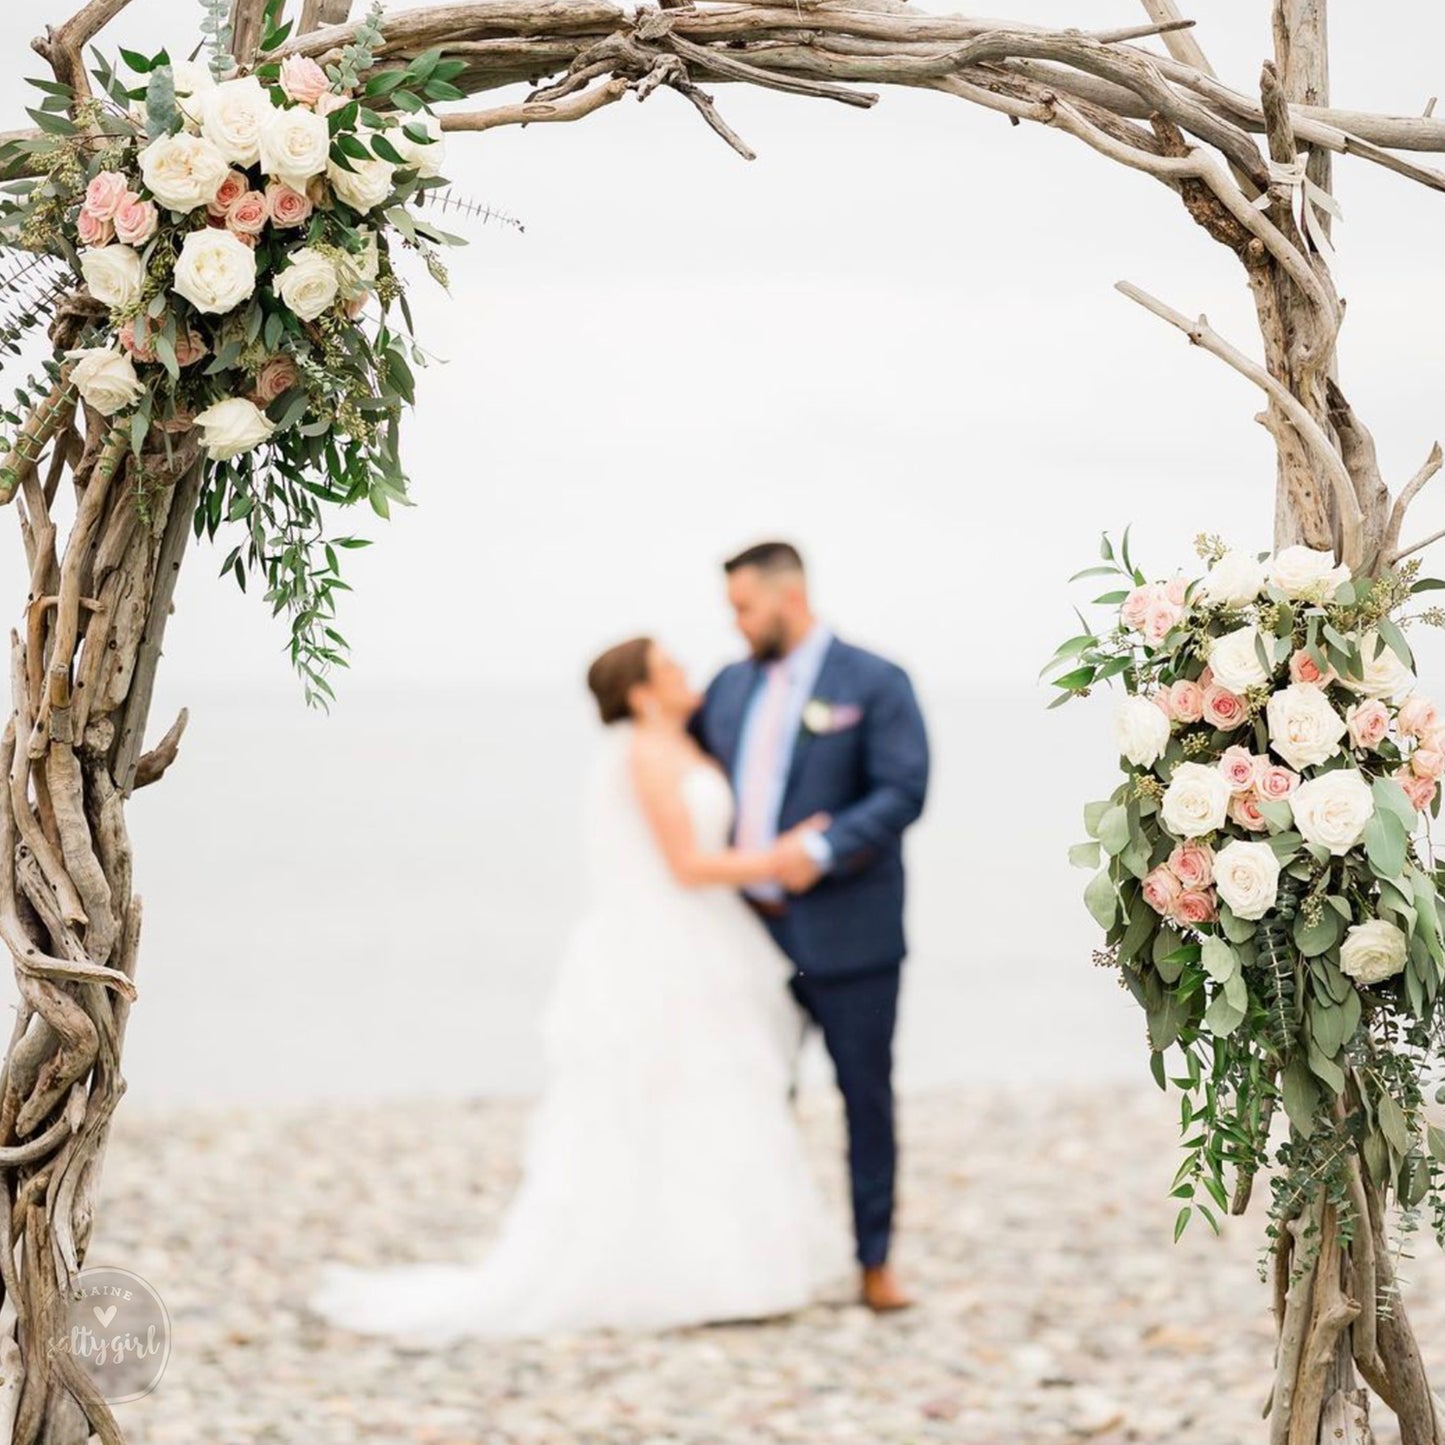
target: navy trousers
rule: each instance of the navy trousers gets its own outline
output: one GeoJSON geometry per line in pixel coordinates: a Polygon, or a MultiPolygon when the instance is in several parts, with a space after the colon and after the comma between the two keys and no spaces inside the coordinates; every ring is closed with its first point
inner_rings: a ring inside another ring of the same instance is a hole
{"type": "Polygon", "coordinates": [[[797,973],[790,983],[795,997],[820,1029],[844,1100],[848,1133],[851,1192],[858,1261],[865,1267],[883,1264],[888,1256],[894,1203],[896,1151],[892,1081],[892,1046],[902,966],[894,964],[879,969],[827,978],[797,973]]]}

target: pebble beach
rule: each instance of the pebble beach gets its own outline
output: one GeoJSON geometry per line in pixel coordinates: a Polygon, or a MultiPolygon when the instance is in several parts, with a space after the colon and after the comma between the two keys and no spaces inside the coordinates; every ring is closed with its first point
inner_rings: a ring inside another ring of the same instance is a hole
{"type": "MultiPolygon", "coordinates": [[[[305,1310],[304,1299],[323,1257],[364,1264],[469,1256],[492,1230],[514,1184],[526,1104],[478,1099],[259,1110],[121,1111],[111,1143],[89,1264],[117,1264],[150,1280],[169,1307],[174,1342],[167,1372],[151,1395],[116,1408],[129,1441],[221,1445],[514,1445],[700,1445],[733,1441],[1012,1444],[1077,1440],[1212,1445],[1260,1441],[1272,1339],[1267,1291],[1258,1274],[1264,1199],[1216,1237],[1197,1219],[1173,1245],[1176,1108],[1146,1081],[1138,1086],[929,1091],[902,1098],[898,1265],[920,1296],[914,1310],[875,1318],[845,1292],[787,1320],[706,1327],[639,1339],[600,1334],[539,1341],[475,1341],[425,1353],[330,1327],[305,1310]]],[[[1445,1371],[1445,1260],[1422,1232],[1400,1268],[1428,1367],[1445,1371]]],[[[816,1167],[838,1209],[843,1210],[842,1123],[831,1091],[814,1092],[799,1106],[816,1167]]],[[[1381,1445],[1399,1438],[1381,1417],[1381,1445]]]]}

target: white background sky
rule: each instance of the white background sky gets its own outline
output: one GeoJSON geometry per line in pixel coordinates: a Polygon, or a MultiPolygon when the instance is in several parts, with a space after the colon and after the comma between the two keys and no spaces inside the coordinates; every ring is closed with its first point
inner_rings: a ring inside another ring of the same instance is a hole
{"type": "MultiPolygon", "coordinates": [[[[215,576],[227,548],[192,547],[167,639],[152,735],[185,703],[193,716],[180,764],[130,810],[148,929],[127,1067],[140,1099],[512,1088],[536,1078],[530,1024],[575,909],[574,796],[589,736],[580,675],[594,651],[633,630],[659,631],[700,675],[735,652],[717,564],[732,548],[771,533],[795,537],[812,561],[819,607],[845,633],[909,664],[930,717],[937,768],[928,813],[910,841],[914,962],[904,1001],[902,1068],[911,1079],[1143,1076],[1142,1024],[1131,1004],[1086,964],[1095,935],[1064,857],[1082,803],[1113,785],[1106,703],[1046,714],[1032,691],[1039,665],[1073,624],[1067,576],[1093,559],[1098,530],[1133,522],[1138,556],[1158,576],[1188,565],[1200,529],[1261,549],[1270,545],[1274,459],[1250,385],[1112,289],[1126,277],[1258,354],[1243,270],[1191,223],[1173,194],[1064,138],[933,94],[887,93],[874,111],[720,86],[722,111],[760,156],[744,163],[667,91],[572,123],[451,138],[449,167],[459,190],[523,218],[526,234],[476,224],[445,295],[419,274],[412,295],[422,333],[442,362],[425,373],[406,445],[418,505],[381,524],[365,508],[337,524],[380,539],[352,557],[341,625],[355,645],[334,715],[306,714],[267,606],[215,576]]],[[[1445,430],[1441,267],[1445,197],[1359,162],[1338,162],[1343,382],[1397,486],[1445,430]]],[[[1398,0],[1335,0],[1333,89],[1340,105],[1415,113],[1445,87],[1445,11],[1398,0]]],[[[1219,0],[1198,10],[1200,38],[1222,75],[1248,88],[1268,51],[1268,0],[1219,0]]],[[[0,111],[22,124],[28,37],[75,0],[0,7],[0,111]]],[[[106,44],[184,49],[200,12],[189,0],[136,0],[106,44]]],[[[989,0],[1004,15],[1083,28],[1137,23],[1143,10],[1125,0],[989,0]]],[[[0,550],[0,591],[18,616],[25,585],[18,540],[0,550]]],[[[1421,501],[1412,534],[1445,525],[1444,481],[1421,501]]],[[[1428,685],[1441,694],[1445,644],[1420,646],[1428,685]]]]}
{"type": "MultiPolygon", "coordinates": [[[[714,565],[733,546],[773,532],[794,536],[813,560],[820,604],[845,631],[902,655],[931,691],[961,691],[982,678],[1024,688],[1070,620],[1063,578],[1089,559],[1098,528],[1134,522],[1137,549],[1161,572],[1187,560],[1195,531],[1221,529],[1243,545],[1268,545],[1273,464],[1251,387],[1111,289],[1126,277],[1257,350],[1243,270],[1189,221],[1173,194],[1064,138],[931,93],[888,92],[873,111],[722,86],[720,106],[760,156],[749,164],[725,147],[675,94],[622,102],[582,122],[451,138],[449,166],[459,189],[523,218],[526,234],[474,224],[468,250],[454,254],[449,297],[418,275],[413,296],[424,339],[444,362],[426,374],[406,447],[418,505],[382,525],[363,508],[354,522],[381,542],[352,560],[343,624],[356,652],[342,695],[403,681],[476,685],[518,680],[569,684],[597,647],[634,629],[660,630],[702,670],[732,649],[714,565]]],[[[1341,286],[1351,308],[1342,339],[1342,377],[1394,483],[1411,474],[1444,424],[1440,274],[1445,198],[1365,164],[1339,163],[1341,286]]],[[[162,706],[201,683],[289,688],[281,631],[258,599],[215,577],[223,551],[191,554],[170,635],[162,706]]],[[[1334,5],[1334,97],[1343,105],[1417,113],[1445,84],[1445,13],[1395,0],[1334,5]]],[[[1248,88],[1269,48],[1266,0],[1223,0],[1198,8],[1199,37],[1222,75],[1248,88]]],[[[194,34],[199,7],[184,0],[136,0],[107,40],[149,48],[194,34]]],[[[1143,12],[1123,0],[989,0],[1003,15],[1087,27],[1136,23],[1143,12]]],[[[21,61],[40,22],[64,18],[72,0],[42,0],[0,12],[0,52],[21,61]]],[[[0,555],[0,595],[23,592],[16,546],[0,555]]],[[[0,82],[4,110],[23,120],[13,59],[0,82]]],[[[1445,491],[1420,505],[1420,527],[1445,524],[1445,491]]]]}

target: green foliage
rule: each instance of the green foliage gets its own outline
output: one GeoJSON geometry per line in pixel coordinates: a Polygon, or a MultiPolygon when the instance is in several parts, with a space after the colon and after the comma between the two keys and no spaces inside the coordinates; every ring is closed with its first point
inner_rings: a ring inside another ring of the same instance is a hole
{"type": "Polygon", "coordinates": [[[208,53],[208,62],[213,78],[218,82],[234,76],[236,68],[231,49],[233,36],[230,18],[233,0],[200,0],[203,16],[200,26],[208,53]]]}

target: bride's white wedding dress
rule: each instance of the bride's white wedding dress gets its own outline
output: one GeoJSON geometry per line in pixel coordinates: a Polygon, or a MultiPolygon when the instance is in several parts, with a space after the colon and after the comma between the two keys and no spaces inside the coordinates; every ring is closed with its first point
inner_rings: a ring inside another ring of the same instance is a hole
{"type": "MultiPolygon", "coordinates": [[[[627,763],[631,724],[609,728],[587,800],[587,902],[561,962],[542,1024],[548,1080],[528,1124],[521,1182],[489,1252],[464,1262],[423,1262],[371,1270],[328,1262],[308,1302],[312,1309],[345,1328],[429,1346],[467,1336],[530,1335],[603,1327],[642,1330],[781,1314],[805,1305],[848,1268],[851,1253],[841,1223],[825,1210],[808,1170],[787,1096],[801,1017],[785,985],[789,967],[743,901],[728,887],[681,888],[669,874],[635,798],[627,763]]],[[[698,841],[708,851],[726,846],[734,803],[726,779],[711,763],[688,770],[682,786],[698,841]]]]}

